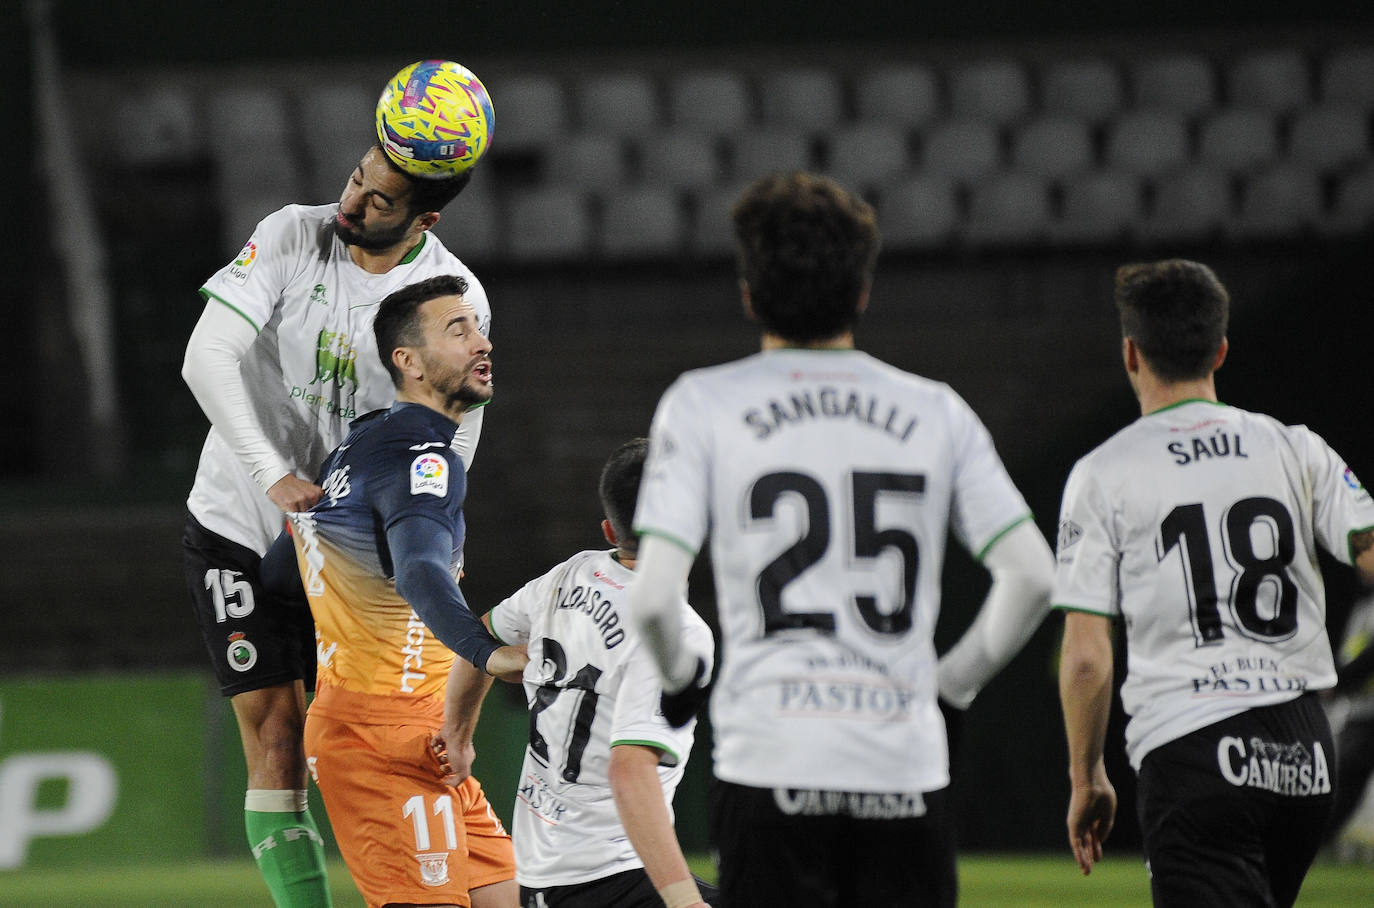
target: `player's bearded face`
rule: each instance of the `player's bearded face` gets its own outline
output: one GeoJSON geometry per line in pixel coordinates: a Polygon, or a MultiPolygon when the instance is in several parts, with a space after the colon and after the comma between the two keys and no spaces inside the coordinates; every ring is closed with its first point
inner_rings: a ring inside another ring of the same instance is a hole
{"type": "Polygon", "coordinates": [[[489,355],[484,353],[474,356],[460,366],[441,360],[425,363],[426,372],[433,387],[444,396],[449,405],[465,410],[489,401],[493,393],[491,362],[489,355]]]}
{"type": "Polygon", "coordinates": [[[347,244],[371,251],[382,250],[395,246],[403,241],[410,226],[409,220],[394,224],[368,226],[363,224],[347,225],[336,219],[333,224],[336,235],[347,244]]]}

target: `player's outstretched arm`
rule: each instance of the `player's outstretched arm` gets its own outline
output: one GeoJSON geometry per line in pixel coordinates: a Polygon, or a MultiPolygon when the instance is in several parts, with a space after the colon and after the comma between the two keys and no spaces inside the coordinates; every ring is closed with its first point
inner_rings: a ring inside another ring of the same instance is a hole
{"type": "Polygon", "coordinates": [[[1067,818],[1067,828],[1071,849],[1082,874],[1089,874],[1094,863],[1102,859],[1102,847],[1114,824],[1116,796],[1105,770],[1103,752],[1110,709],[1113,681],[1113,662],[1110,621],[1107,616],[1078,612],[1066,612],[1059,681],[1068,746],[1071,795],[1067,818]]]}
{"type": "Polygon", "coordinates": [[[444,722],[440,729],[431,739],[431,746],[440,764],[445,783],[457,787],[470,775],[475,755],[473,740],[482,702],[494,678],[461,658],[453,663],[446,686],[444,722]]]}
{"type": "Polygon", "coordinates": [[[675,834],[657,770],[661,753],[655,748],[631,744],[612,746],[608,775],[618,814],[632,845],[643,862],[647,874],[668,908],[693,908],[704,905],[675,834]]]}
{"type": "Polygon", "coordinates": [[[688,608],[684,594],[688,575],[695,556],[680,546],[660,536],[646,534],[641,539],[636,565],[637,578],[630,591],[630,611],[658,667],[666,694],[676,694],[695,681],[705,684],[710,681],[699,673],[699,661],[709,666],[712,653],[695,651],[684,645],[681,639],[682,619],[681,609],[688,608]]]}
{"type": "Polygon", "coordinates": [[[258,336],[254,326],[223,303],[211,299],[188,339],[181,375],[213,426],[249,470],[253,477],[283,511],[303,511],[318,501],[322,493],[318,486],[294,476],[267,439],[251,407],[250,398],[240,370],[240,362],[258,336]]]}
{"type": "Polygon", "coordinates": [[[940,697],[956,709],[967,709],[979,691],[1019,652],[1048,614],[1054,578],[1054,558],[1042,534],[1032,521],[1026,520],[1008,530],[983,556],[983,563],[992,575],[992,584],[975,620],[962,637],[940,660],[938,672],[940,697]]]}

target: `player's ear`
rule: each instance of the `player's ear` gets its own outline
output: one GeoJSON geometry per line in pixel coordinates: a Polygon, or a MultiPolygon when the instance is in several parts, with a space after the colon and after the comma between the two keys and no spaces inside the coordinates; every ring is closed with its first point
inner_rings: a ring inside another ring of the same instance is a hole
{"type": "Polygon", "coordinates": [[[610,519],[603,519],[601,523],[601,527],[604,536],[608,543],[614,546],[619,546],[618,538],[610,519]]]}
{"type": "Polygon", "coordinates": [[[1223,337],[1218,349],[1212,370],[1214,372],[1220,369],[1225,360],[1229,350],[1229,342],[1227,338],[1223,337]]]}
{"type": "Polygon", "coordinates": [[[410,379],[418,379],[423,377],[423,370],[413,348],[403,346],[399,346],[392,350],[392,363],[403,376],[410,379]]]}
{"type": "Polygon", "coordinates": [[[414,225],[421,232],[432,230],[434,226],[438,223],[441,217],[441,213],[436,211],[426,212],[416,217],[414,225]]]}
{"type": "Polygon", "coordinates": [[[746,280],[740,277],[739,286],[743,311],[747,320],[751,322],[757,322],[758,319],[753,307],[751,294],[749,286],[746,280]]]}
{"type": "Polygon", "coordinates": [[[1140,359],[1139,350],[1132,338],[1128,337],[1124,337],[1122,347],[1123,362],[1127,373],[1133,375],[1139,372],[1140,364],[1140,359]]]}

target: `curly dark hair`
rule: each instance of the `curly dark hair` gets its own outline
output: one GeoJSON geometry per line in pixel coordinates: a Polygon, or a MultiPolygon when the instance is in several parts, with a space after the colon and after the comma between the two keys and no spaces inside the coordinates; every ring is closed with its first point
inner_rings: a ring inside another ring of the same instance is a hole
{"type": "Polygon", "coordinates": [[[1116,270],[1114,298],[1119,312],[1123,336],[1133,340],[1153,371],[1163,380],[1173,382],[1202,378],[1210,373],[1227,330],[1229,310],[1229,294],[1214,272],[1206,265],[1183,259],[1169,259],[1155,262],[1125,265],[1116,270]]]}
{"type": "Polygon", "coordinates": [[[753,312],[765,329],[789,341],[802,343],[830,338],[852,327],[858,319],[862,297],[871,283],[881,238],[872,206],[828,177],[802,172],[768,175],[747,188],[731,209],[737,243],[739,272],[748,287],[753,312]]]}

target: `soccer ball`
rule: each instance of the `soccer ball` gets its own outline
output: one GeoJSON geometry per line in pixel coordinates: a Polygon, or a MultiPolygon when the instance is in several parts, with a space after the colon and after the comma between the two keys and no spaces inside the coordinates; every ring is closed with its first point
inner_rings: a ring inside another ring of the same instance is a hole
{"type": "Polygon", "coordinates": [[[459,64],[441,60],[425,60],[408,65],[391,79],[381,94],[376,107],[376,130],[379,142],[391,161],[408,174],[419,178],[441,179],[454,177],[474,166],[488,148],[494,122],[494,111],[487,91],[475,74],[459,64]]]}

